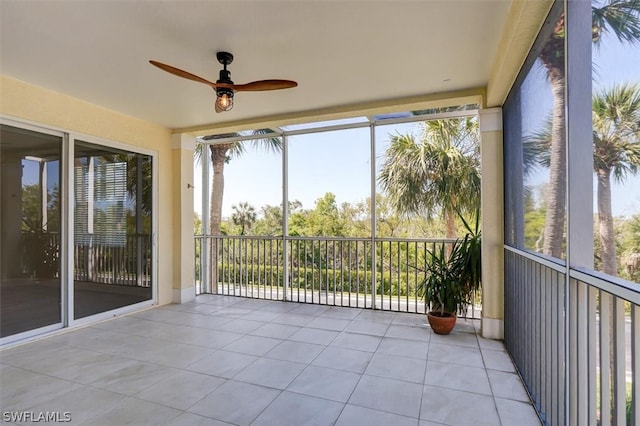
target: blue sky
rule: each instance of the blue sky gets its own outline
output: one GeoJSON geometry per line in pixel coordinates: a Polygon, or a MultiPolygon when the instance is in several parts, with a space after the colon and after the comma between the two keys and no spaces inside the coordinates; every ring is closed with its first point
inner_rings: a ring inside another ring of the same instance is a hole
{"type": "MultiPolygon", "coordinates": [[[[302,202],[304,208],[313,208],[315,201],[328,192],[335,193],[338,203],[364,200],[370,193],[369,174],[370,170],[369,128],[362,128],[289,137],[289,201],[297,200],[302,202]]],[[[250,148],[241,158],[233,159],[225,166],[225,190],[223,202],[223,216],[230,216],[233,205],[246,201],[258,209],[266,204],[279,205],[282,199],[282,160],[279,154],[267,153],[250,148]]],[[[196,170],[195,182],[201,182],[198,171],[196,170]]],[[[196,210],[200,204],[196,198],[196,210]]]]}
{"type": "MultiPolygon", "coordinates": [[[[39,184],[39,163],[32,160],[22,160],[23,174],[22,185],[28,185],[39,184]]],[[[47,175],[48,191],[53,191],[59,184],[59,161],[49,161],[47,164],[47,175]]]]}
{"type": "MultiPolygon", "coordinates": [[[[369,127],[355,129],[294,136],[289,137],[289,201],[300,200],[306,210],[313,208],[316,200],[328,192],[335,194],[337,203],[363,201],[370,196],[370,162],[369,127]]],[[[231,215],[233,205],[246,201],[258,209],[266,204],[280,205],[282,197],[282,161],[280,155],[253,149],[249,149],[241,158],[233,159],[225,166],[225,190],[223,204],[223,216],[231,215]]],[[[386,146],[389,134],[402,133],[417,129],[417,123],[377,127],[376,135],[376,156],[378,161],[386,146]]],[[[194,180],[197,188],[201,188],[201,167],[196,167],[194,180]]],[[[197,212],[201,212],[201,201],[198,196],[201,192],[195,191],[195,207],[197,212]]]]}

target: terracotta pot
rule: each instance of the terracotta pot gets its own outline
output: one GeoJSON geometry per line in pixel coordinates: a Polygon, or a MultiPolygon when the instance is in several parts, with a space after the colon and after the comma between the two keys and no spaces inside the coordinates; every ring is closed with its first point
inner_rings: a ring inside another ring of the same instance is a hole
{"type": "Polygon", "coordinates": [[[427,314],[428,321],[433,331],[437,334],[443,335],[447,335],[451,332],[455,325],[456,321],[456,315],[446,312],[441,316],[440,312],[432,311],[427,314]]]}

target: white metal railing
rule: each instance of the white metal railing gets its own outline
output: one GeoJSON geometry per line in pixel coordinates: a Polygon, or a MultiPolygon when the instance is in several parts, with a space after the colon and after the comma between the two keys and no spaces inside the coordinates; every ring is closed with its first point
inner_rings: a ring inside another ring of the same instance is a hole
{"type": "Polygon", "coordinates": [[[583,425],[636,425],[640,424],[640,307],[640,285],[593,271],[570,268],[563,264],[540,260],[535,254],[507,247],[505,251],[505,343],[544,423],[552,425],[569,423],[583,425]]]}
{"type": "MultiPolygon", "coordinates": [[[[427,260],[426,251],[443,244],[451,244],[453,240],[431,239],[312,237],[228,236],[195,236],[195,261],[196,293],[210,293],[276,300],[284,300],[307,303],[378,309],[402,312],[424,313],[425,308],[416,291],[416,286],[423,276],[424,265],[427,260]]],[[[477,296],[466,317],[479,318],[482,304],[477,296]]]]}

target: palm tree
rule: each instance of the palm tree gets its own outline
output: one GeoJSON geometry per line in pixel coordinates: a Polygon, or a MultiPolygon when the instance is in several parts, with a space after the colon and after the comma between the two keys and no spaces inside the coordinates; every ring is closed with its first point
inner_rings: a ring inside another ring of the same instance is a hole
{"type": "MultiPolygon", "coordinates": [[[[629,174],[636,174],[640,165],[640,85],[623,83],[595,94],[592,101],[593,117],[593,139],[594,171],[597,181],[597,200],[599,236],[602,248],[603,271],[611,275],[617,275],[617,263],[613,224],[611,192],[611,176],[620,183],[629,174]]],[[[526,137],[524,143],[524,169],[526,174],[536,166],[549,167],[551,162],[549,148],[552,143],[551,122],[549,121],[546,127],[526,137]]]]}
{"type": "Polygon", "coordinates": [[[233,205],[232,208],[234,212],[232,215],[232,220],[234,224],[241,227],[241,231],[240,235],[245,235],[245,230],[251,227],[256,220],[257,216],[255,208],[247,202],[242,202],[237,205],[233,205]]]}
{"type": "MultiPolygon", "coordinates": [[[[250,144],[257,148],[262,148],[267,151],[280,152],[282,147],[282,138],[270,137],[248,141],[235,141],[208,144],[213,168],[213,174],[210,192],[210,202],[209,235],[221,235],[222,210],[224,187],[224,166],[234,158],[240,157],[246,151],[246,145],[250,144]]],[[[211,259],[210,266],[211,280],[214,290],[218,283],[218,267],[219,245],[217,239],[212,239],[211,244],[211,259]]],[[[205,153],[206,144],[197,144],[194,153],[195,162],[199,162],[205,153]]],[[[237,133],[205,136],[204,140],[226,139],[241,136],[237,133]]],[[[272,132],[268,129],[260,129],[253,132],[254,135],[264,135],[272,132]]]]}
{"type": "Polygon", "coordinates": [[[412,135],[396,135],[391,138],[391,142],[384,155],[384,160],[378,180],[382,188],[387,194],[390,202],[401,215],[425,214],[429,217],[433,217],[435,213],[441,213],[446,223],[446,238],[456,238],[455,221],[456,211],[473,212],[479,207],[480,197],[479,147],[477,121],[472,118],[456,118],[452,119],[428,121],[424,123],[421,141],[416,141],[412,135]]]}
{"type": "MultiPolygon", "coordinates": [[[[543,250],[545,254],[557,257],[561,256],[563,235],[565,219],[566,189],[565,124],[565,105],[564,101],[565,83],[564,53],[565,23],[563,14],[555,25],[553,32],[542,48],[539,58],[546,70],[551,85],[553,97],[553,104],[550,157],[550,189],[548,195],[543,250]]],[[[595,44],[599,44],[604,33],[613,32],[621,42],[634,43],[640,41],[640,0],[608,0],[601,7],[592,6],[592,39],[595,44]]]]}
{"type": "Polygon", "coordinates": [[[597,197],[599,234],[602,250],[603,272],[612,275],[617,275],[617,267],[616,250],[611,201],[611,175],[619,182],[625,179],[628,174],[636,174],[640,165],[640,86],[632,84],[623,83],[595,94],[592,102],[593,108],[594,169],[597,179],[597,197]]]}
{"type": "MultiPolygon", "coordinates": [[[[246,148],[248,144],[253,146],[254,148],[263,149],[268,152],[279,153],[282,148],[282,139],[277,137],[269,137],[248,141],[236,141],[209,144],[211,159],[213,167],[213,174],[210,195],[210,209],[209,232],[212,235],[220,235],[222,218],[222,208],[224,189],[224,169],[225,165],[234,158],[237,158],[246,152],[246,148]]],[[[236,133],[211,136],[207,136],[203,138],[205,140],[226,139],[241,135],[236,133]]],[[[198,144],[194,152],[194,156],[197,162],[199,162],[204,152],[205,144],[198,144]]],[[[271,133],[271,129],[259,129],[252,132],[257,136],[271,133]]]]}

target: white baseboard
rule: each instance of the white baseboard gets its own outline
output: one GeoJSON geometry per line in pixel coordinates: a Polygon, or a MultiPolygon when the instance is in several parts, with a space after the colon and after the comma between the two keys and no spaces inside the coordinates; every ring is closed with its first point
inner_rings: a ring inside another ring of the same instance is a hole
{"type": "Polygon", "coordinates": [[[172,298],[172,302],[179,304],[185,303],[191,301],[195,299],[195,286],[190,287],[177,289],[173,288],[172,298]]]}
{"type": "Polygon", "coordinates": [[[481,333],[482,337],[490,339],[504,340],[504,320],[500,319],[489,318],[483,317],[481,320],[481,333]]]}

